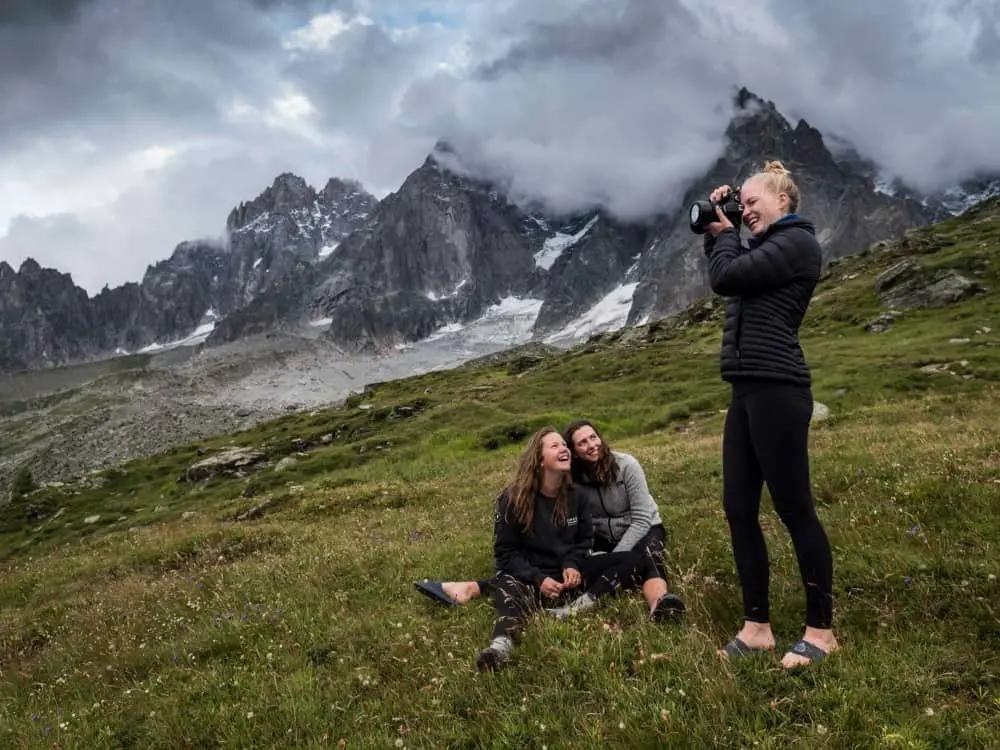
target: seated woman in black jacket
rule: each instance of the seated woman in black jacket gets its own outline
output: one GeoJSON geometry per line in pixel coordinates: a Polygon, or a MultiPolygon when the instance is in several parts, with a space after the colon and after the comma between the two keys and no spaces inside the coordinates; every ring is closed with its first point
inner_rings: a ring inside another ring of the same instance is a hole
{"type": "MultiPolygon", "coordinates": [[[[721,353],[721,376],[733,385],[723,440],[723,504],[730,530],[734,557],[742,588],[744,626],[721,652],[728,657],[774,649],[776,645],[769,621],[769,561],[758,517],[763,485],[766,481],[777,513],[791,535],[805,592],[806,604],[805,634],[782,658],[785,668],[808,664],[839,648],[832,630],[832,556],[828,539],[815,511],[810,485],[808,433],[812,412],[811,376],[797,334],[822,270],[822,252],[812,222],[798,215],[799,189],[782,163],[772,161],[741,186],[742,219],[752,235],[747,248],[742,245],[739,230],[717,209],[718,221],[708,225],[705,242],[711,288],[727,298],[721,353]]],[[[716,204],[730,189],[725,185],[712,192],[711,201],[716,204]]]]}
{"type": "Polygon", "coordinates": [[[498,498],[495,516],[494,553],[497,573],[495,601],[497,615],[490,644],[477,655],[476,666],[481,671],[495,669],[509,661],[514,639],[531,613],[541,610],[542,597],[553,600],[575,589],[583,591],[573,604],[576,609],[589,608],[601,596],[613,593],[617,587],[631,588],[659,575],[648,557],[636,551],[619,552],[596,556],[589,555],[593,542],[593,525],[586,503],[569,492],[571,455],[564,439],[555,428],[547,427],[536,432],[521,455],[511,483],[498,498]]]}
{"type": "MultiPolygon", "coordinates": [[[[593,548],[591,553],[596,555],[634,550],[647,555],[659,574],[643,583],[642,593],[650,608],[650,619],[657,620],[675,617],[685,610],[685,603],[678,595],[668,592],[664,560],[666,535],[657,505],[649,490],[642,466],[632,455],[611,449],[590,420],[580,419],[569,424],[563,432],[563,437],[572,452],[572,470],[573,486],[570,491],[585,503],[593,522],[593,548]]],[[[456,581],[425,580],[415,584],[417,590],[439,602],[453,606],[487,594],[497,584],[495,579],[456,581]]],[[[580,605],[572,605],[548,610],[553,614],[561,616],[572,614],[580,605]]]]}

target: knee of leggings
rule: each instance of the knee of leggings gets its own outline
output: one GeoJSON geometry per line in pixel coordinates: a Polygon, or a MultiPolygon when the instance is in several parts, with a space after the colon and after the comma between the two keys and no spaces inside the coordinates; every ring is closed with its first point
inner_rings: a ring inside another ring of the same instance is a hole
{"type": "Polygon", "coordinates": [[[732,526],[752,526],[758,522],[758,517],[756,513],[752,512],[747,503],[737,500],[725,499],[723,505],[724,513],[728,523],[732,526]]]}
{"type": "Polygon", "coordinates": [[[782,504],[775,509],[779,518],[786,527],[792,532],[812,526],[818,522],[818,517],[812,503],[798,503],[794,505],[782,504]]]}

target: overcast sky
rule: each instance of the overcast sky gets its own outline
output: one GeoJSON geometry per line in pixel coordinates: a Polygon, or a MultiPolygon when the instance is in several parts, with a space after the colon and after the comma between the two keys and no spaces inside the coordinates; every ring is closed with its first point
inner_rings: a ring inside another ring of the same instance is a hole
{"type": "Polygon", "coordinates": [[[732,87],[742,85],[770,100],[792,121],[801,116],[824,132],[846,138],[893,173],[926,190],[961,179],[979,169],[1000,171],[1000,0],[767,0],[740,4],[717,0],[2,0],[0,9],[0,258],[17,267],[27,256],[68,273],[90,293],[141,277],[148,264],[169,256],[178,241],[220,234],[231,206],[256,196],[283,171],[295,172],[320,188],[331,175],[359,179],[380,198],[398,187],[440,137],[449,138],[507,179],[517,195],[540,196],[562,210],[598,200],[627,217],[669,206],[688,179],[705,169],[719,153],[732,87]]]}

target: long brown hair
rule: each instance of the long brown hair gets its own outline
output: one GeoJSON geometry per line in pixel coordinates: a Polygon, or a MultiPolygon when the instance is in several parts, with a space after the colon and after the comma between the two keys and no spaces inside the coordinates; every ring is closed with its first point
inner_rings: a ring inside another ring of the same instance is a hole
{"type": "Polygon", "coordinates": [[[587,419],[579,419],[570,423],[564,431],[563,436],[572,453],[571,465],[572,477],[575,482],[605,486],[614,483],[618,477],[618,466],[610,447],[595,425],[587,419]],[[591,427],[601,440],[599,457],[596,463],[588,461],[577,456],[573,438],[574,433],[584,427],[591,427]]]}
{"type": "MultiPolygon", "coordinates": [[[[526,532],[530,533],[534,514],[535,498],[541,488],[542,472],[542,451],[544,438],[553,433],[559,434],[555,427],[546,426],[534,433],[520,456],[508,489],[508,497],[517,519],[522,525],[526,532]]],[[[567,501],[571,478],[568,472],[562,478],[556,500],[553,517],[559,524],[565,524],[567,513],[567,501]]]]}

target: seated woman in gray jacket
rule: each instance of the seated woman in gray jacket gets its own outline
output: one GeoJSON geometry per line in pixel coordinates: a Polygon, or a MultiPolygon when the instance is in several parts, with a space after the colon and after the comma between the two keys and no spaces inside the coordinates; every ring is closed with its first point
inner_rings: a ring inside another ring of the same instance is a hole
{"type": "MultiPolygon", "coordinates": [[[[664,569],[665,531],[656,504],[650,494],[641,464],[630,454],[612,450],[589,420],[577,420],[568,425],[562,435],[572,451],[573,492],[585,497],[593,520],[594,540],[591,555],[640,549],[650,557],[660,576],[644,582],[642,589],[653,619],[679,614],[686,609],[683,600],[675,594],[669,593],[664,569]]],[[[496,585],[493,579],[474,581],[438,581],[426,580],[415,584],[418,591],[451,606],[462,604],[486,593],[496,585]]],[[[591,605],[581,597],[565,607],[549,610],[558,616],[566,616],[591,605]]]]}

